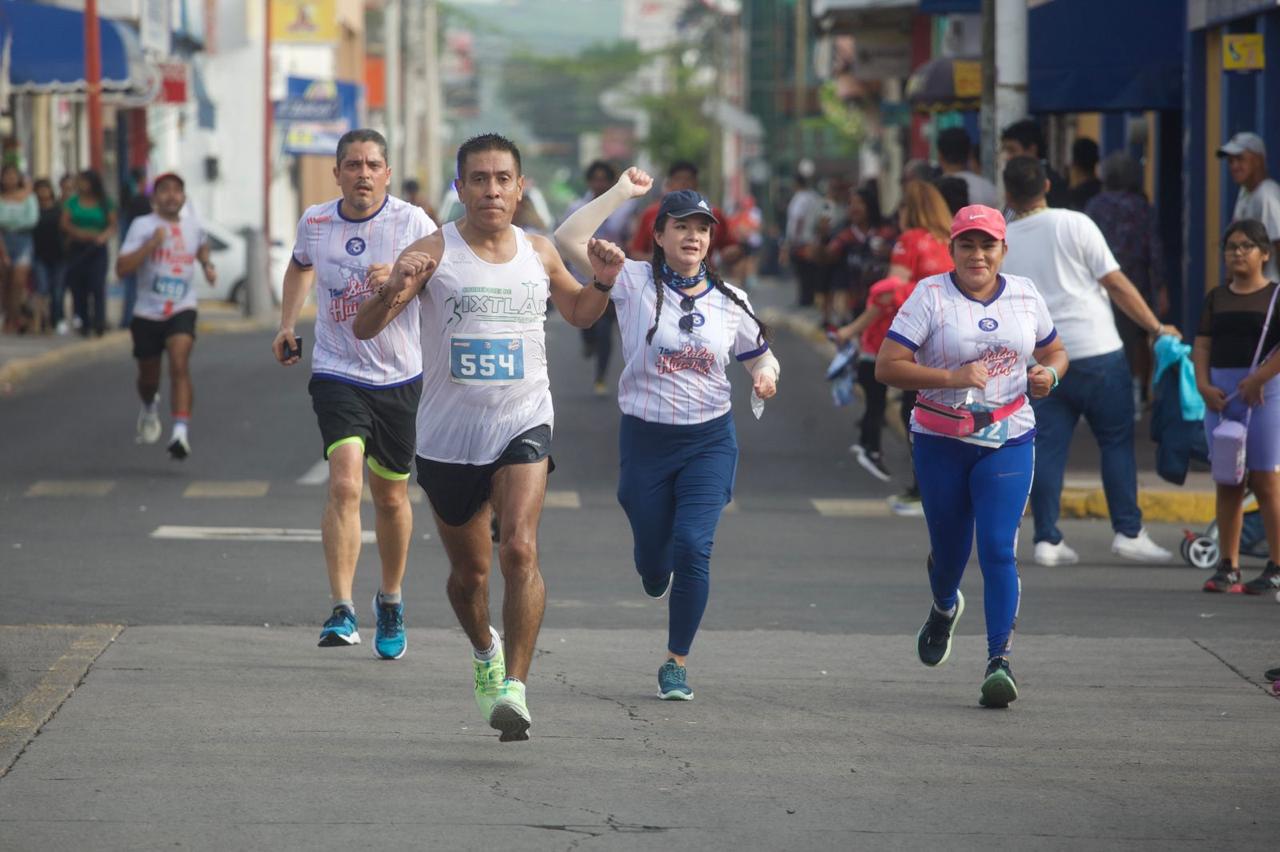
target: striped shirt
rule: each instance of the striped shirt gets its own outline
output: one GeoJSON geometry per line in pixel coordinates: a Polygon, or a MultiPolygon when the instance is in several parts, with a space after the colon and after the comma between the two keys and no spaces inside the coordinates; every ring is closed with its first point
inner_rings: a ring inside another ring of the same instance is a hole
{"type": "Polygon", "coordinates": [[[133,219],[120,249],[121,254],[130,254],[143,247],[161,226],[167,232],[163,244],[145,259],[137,271],[137,293],[133,314],[148,320],[165,320],[177,313],[198,307],[194,279],[197,253],[205,241],[204,233],[194,216],[184,216],[174,223],[153,213],[133,219]]]}
{"type": "MultiPolygon", "coordinates": [[[[951,272],[922,279],[895,317],[887,337],[913,350],[916,363],[929,367],[953,370],[980,359],[987,366],[989,379],[985,389],[926,389],[919,392],[922,397],[947,406],[994,409],[1014,401],[1027,392],[1027,365],[1035,349],[1048,345],[1058,336],[1045,301],[1030,278],[1002,274],[996,294],[984,303],[968,295],[953,281],[951,272]]],[[[1031,405],[1024,405],[1012,415],[961,441],[987,446],[999,446],[1011,441],[1026,440],[1034,435],[1035,417],[1031,405]]],[[[918,425],[913,411],[911,431],[926,434],[936,434],[918,425]]]]}
{"type": "MultiPolygon", "coordinates": [[[[627,260],[610,294],[616,307],[625,364],[619,381],[619,405],[622,412],[652,423],[687,425],[703,423],[729,412],[731,386],[725,370],[732,357],[741,362],[762,355],[769,347],[759,337],[759,327],[738,305],[718,290],[707,290],[694,298],[692,329],[681,330],[683,292],[667,285],[659,325],[650,344],[645,338],[655,318],[656,291],[651,264],[627,260]]],[[[726,284],[731,291],[749,306],[745,292],[726,284]]]]}
{"type": "Polygon", "coordinates": [[[410,305],[373,340],[356,340],[350,325],[361,303],[371,294],[367,271],[373,264],[392,264],[409,245],[435,231],[437,227],[421,208],[389,195],[377,212],[363,219],[348,219],[342,214],[339,199],[308,207],[298,224],[292,260],[304,269],[315,269],[317,313],[312,375],[370,388],[394,387],[414,381],[421,375],[420,320],[416,302],[410,305]]]}

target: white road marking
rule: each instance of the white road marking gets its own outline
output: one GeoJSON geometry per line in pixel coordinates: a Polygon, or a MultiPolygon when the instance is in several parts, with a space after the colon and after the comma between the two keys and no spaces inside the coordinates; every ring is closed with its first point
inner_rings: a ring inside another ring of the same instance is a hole
{"type": "MultiPolygon", "coordinates": [[[[149,536],[154,539],[260,542],[321,543],[321,530],[315,529],[237,527],[218,527],[163,525],[156,528],[149,536]]],[[[361,534],[362,543],[376,543],[376,533],[371,530],[364,530],[361,534]]]]}
{"type": "Polygon", "coordinates": [[[190,483],[183,492],[183,498],[250,498],[263,497],[267,495],[270,485],[269,481],[253,480],[230,481],[195,481],[190,483]]]}
{"type": "Polygon", "coordinates": [[[328,460],[320,459],[304,474],[296,481],[298,485],[311,486],[321,485],[327,483],[329,476],[328,460]]]}
{"type": "Polygon", "coordinates": [[[811,502],[820,515],[827,517],[852,518],[865,518],[888,517],[893,514],[889,506],[883,499],[812,499],[811,502]]]}
{"type": "Polygon", "coordinates": [[[109,480],[41,480],[32,484],[28,489],[25,496],[30,497],[105,497],[114,489],[116,482],[109,480]]]}

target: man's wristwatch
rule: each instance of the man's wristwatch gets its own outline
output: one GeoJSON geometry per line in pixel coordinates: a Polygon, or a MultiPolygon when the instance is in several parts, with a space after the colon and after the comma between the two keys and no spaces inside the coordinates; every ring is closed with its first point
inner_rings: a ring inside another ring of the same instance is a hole
{"type": "Polygon", "coordinates": [[[609,293],[615,284],[606,285],[597,279],[592,279],[592,286],[596,289],[604,293],[609,293]]]}

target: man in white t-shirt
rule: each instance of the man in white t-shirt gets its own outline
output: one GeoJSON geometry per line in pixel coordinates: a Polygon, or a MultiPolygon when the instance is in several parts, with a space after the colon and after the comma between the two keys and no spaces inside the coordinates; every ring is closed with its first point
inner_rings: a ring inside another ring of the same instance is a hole
{"type": "Polygon", "coordinates": [[[1008,203],[1014,214],[1007,227],[1008,252],[1003,271],[1033,279],[1043,296],[1071,360],[1071,370],[1052,395],[1033,402],[1036,418],[1035,472],[1031,495],[1035,532],[1035,560],[1042,565],[1071,564],[1079,560],[1057,527],[1063,481],[1074,427],[1083,414],[1101,450],[1101,475],[1115,536],[1111,552],[1135,561],[1164,562],[1172,555],[1152,541],[1142,527],[1142,514],[1137,502],[1137,473],[1134,449],[1134,406],[1129,370],[1111,308],[1111,302],[1153,336],[1163,334],[1181,335],[1175,327],[1163,325],[1119,267],[1098,227],[1084,213],[1046,206],[1049,179],[1039,159],[1015,156],[1002,172],[1008,203]]]}
{"type": "Polygon", "coordinates": [[[1262,222],[1272,243],[1270,258],[1263,270],[1269,280],[1280,281],[1280,185],[1267,175],[1265,142],[1259,135],[1251,132],[1240,132],[1217,150],[1218,157],[1227,159],[1229,172],[1234,182],[1240,187],[1231,221],[1254,219],[1262,222]]]}
{"type": "Polygon", "coordinates": [[[134,356],[138,363],[137,389],[142,401],[136,432],[137,443],[154,444],[163,432],[158,410],[158,394],[163,354],[169,355],[173,433],[167,448],[172,458],[182,460],[190,454],[188,427],[193,400],[189,363],[196,332],[197,302],[193,279],[197,263],[209,283],[216,281],[216,271],[209,258],[210,246],[195,216],[181,216],[186,199],[183,179],[175,173],[164,173],[153,182],[152,213],[134,218],[122,243],[116,267],[118,277],[136,275],[137,293],[130,326],[134,356]]]}
{"type": "Polygon", "coordinates": [[[292,256],[284,279],[280,327],[271,347],[278,362],[289,367],[301,359],[301,341],[293,329],[309,293],[315,288],[317,311],[309,388],[329,468],[328,499],[321,524],[333,610],[321,629],[320,647],[349,646],[360,642],[352,591],[361,542],[360,508],[364,479],[362,461],[368,463],[381,567],[381,584],[374,598],[375,654],[382,659],[400,659],[406,648],[401,591],[413,523],[407,488],[413,460],[416,413],[423,383],[418,313],[408,311],[373,340],[357,340],[351,328],[358,309],[389,276],[392,262],[410,244],[437,229],[422,208],[386,194],[392,172],[386,158],[387,141],[376,130],[356,129],[339,139],[334,175],[343,197],[310,207],[299,221],[292,256]]]}

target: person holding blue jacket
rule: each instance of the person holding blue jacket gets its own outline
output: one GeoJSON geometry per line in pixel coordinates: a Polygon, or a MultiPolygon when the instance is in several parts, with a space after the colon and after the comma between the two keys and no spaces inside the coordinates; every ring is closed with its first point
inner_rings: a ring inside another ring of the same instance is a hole
{"type": "Polygon", "coordinates": [[[956,625],[965,608],[959,586],[976,538],[984,585],[988,664],[981,687],[980,705],[1004,708],[1019,696],[1008,658],[1021,593],[1015,552],[1017,532],[1030,490],[1034,460],[1035,415],[1026,397],[1047,397],[1067,370],[1068,360],[1043,298],[1030,279],[999,273],[1007,249],[1005,219],[993,208],[973,204],[958,211],[951,224],[949,248],[955,271],[923,278],[896,316],[877,357],[876,378],[886,384],[919,393],[911,419],[913,456],[932,550],[926,562],[934,602],[917,638],[917,654],[923,664],[936,667],[948,659],[956,625]]]}

